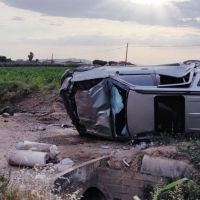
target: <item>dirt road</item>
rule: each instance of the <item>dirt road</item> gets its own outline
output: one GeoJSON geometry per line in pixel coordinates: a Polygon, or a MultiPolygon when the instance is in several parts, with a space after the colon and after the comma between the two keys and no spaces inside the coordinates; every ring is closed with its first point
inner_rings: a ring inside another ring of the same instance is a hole
{"type": "Polygon", "coordinates": [[[71,122],[67,115],[65,111],[61,112],[55,112],[49,115],[44,117],[40,117],[36,114],[24,113],[17,113],[13,116],[7,117],[0,116],[0,142],[1,146],[0,157],[0,169],[8,169],[9,167],[5,158],[5,154],[11,149],[15,149],[15,145],[19,142],[24,141],[32,141],[48,143],[57,145],[60,152],[58,156],[58,161],[65,158],[69,158],[74,161],[75,164],[79,164],[89,160],[94,159],[101,156],[108,155],[113,152],[117,150],[123,151],[125,149],[129,149],[129,145],[124,142],[108,141],[100,138],[94,137],[80,137],[76,129],[72,126],[68,128],[62,128],[61,125],[66,124],[71,125],[71,122]]]}

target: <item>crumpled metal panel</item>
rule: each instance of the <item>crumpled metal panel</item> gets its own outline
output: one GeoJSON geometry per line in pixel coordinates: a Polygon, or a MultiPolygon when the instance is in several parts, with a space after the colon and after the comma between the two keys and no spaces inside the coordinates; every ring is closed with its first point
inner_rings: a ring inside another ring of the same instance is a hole
{"type": "Polygon", "coordinates": [[[77,104],[77,110],[80,121],[80,123],[84,125],[85,126],[88,133],[95,135],[110,137],[112,137],[111,122],[111,112],[109,96],[109,85],[108,85],[106,80],[103,80],[98,84],[93,87],[89,90],[83,91],[78,91],[75,96],[76,106],[77,104]]]}
{"type": "Polygon", "coordinates": [[[155,71],[156,75],[157,74],[168,76],[179,78],[183,77],[189,73],[194,70],[195,64],[193,63],[189,65],[185,65],[183,64],[179,66],[171,67],[173,66],[161,67],[154,67],[155,71]]]}

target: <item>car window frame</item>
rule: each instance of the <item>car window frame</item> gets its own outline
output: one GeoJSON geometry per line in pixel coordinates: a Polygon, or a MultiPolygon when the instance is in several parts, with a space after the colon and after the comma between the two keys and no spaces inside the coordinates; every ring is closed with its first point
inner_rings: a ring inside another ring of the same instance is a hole
{"type": "Polygon", "coordinates": [[[131,85],[129,86],[140,87],[154,87],[158,85],[157,83],[156,74],[125,74],[121,75],[121,74],[117,76],[118,80],[120,80],[120,81],[125,83],[126,84],[131,85]],[[124,76],[128,76],[126,75],[132,76],[130,75],[135,76],[151,76],[152,80],[152,83],[155,85],[139,85],[133,84],[129,82],[128,82],[125,80],[119,77],[124,76]]]}

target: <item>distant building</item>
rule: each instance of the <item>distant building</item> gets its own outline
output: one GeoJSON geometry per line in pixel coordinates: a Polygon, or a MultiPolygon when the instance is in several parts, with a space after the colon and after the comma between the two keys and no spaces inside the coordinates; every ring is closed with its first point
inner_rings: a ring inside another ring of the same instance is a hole
{"type": "Polygon", "coordinates": [[[45,60],[41,63],[46,64],[54,64],[56,62],[53,60],[48,59],[46,60],[45,60]]]}

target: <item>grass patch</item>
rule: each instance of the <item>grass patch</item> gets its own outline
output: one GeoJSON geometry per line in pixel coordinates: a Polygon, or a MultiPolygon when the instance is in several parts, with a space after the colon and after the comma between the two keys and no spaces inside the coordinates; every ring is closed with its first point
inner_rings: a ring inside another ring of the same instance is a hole
{"type": "Polygon", "coordinates": [[[199,170],[200,168],[200,140],[196,140],[198,141],[193,141],[188,144],[187,146],[179,145],[177,146],[179,151],[182,152],[187,153],[189,156],[190,162],[194,164],[199,170]]]}
{"type": "MultiPolygon", "coordinates": [[[[15,113],[15,108],[13,107],[13,103],[19,100],[29,93],[37,91],[41,91],[43,92],[55,90],[53,91],[59,91],[60,85],[60,79],[62,75],[67,69],[67,67],[11,67],[0,67],[0,115],[4,112],[9,112],[7,113],[13,114],[14,111],[15,113]]],[[[74,68],[70,68],[72,72],[74,69],[75,71],[75,66],[74,68]]]]}
{"type": "Polygon", "coordinates": [[[171,133],[163,132],[165,133],[160,133],[156,135],[152,135],[150,139],[150,142],[152,142],[154,147],[159,146],[176,145],[180,144],[182,142],[187,142],[200,141],[200,133],[196,132],[192,133],[171,133]]]}

